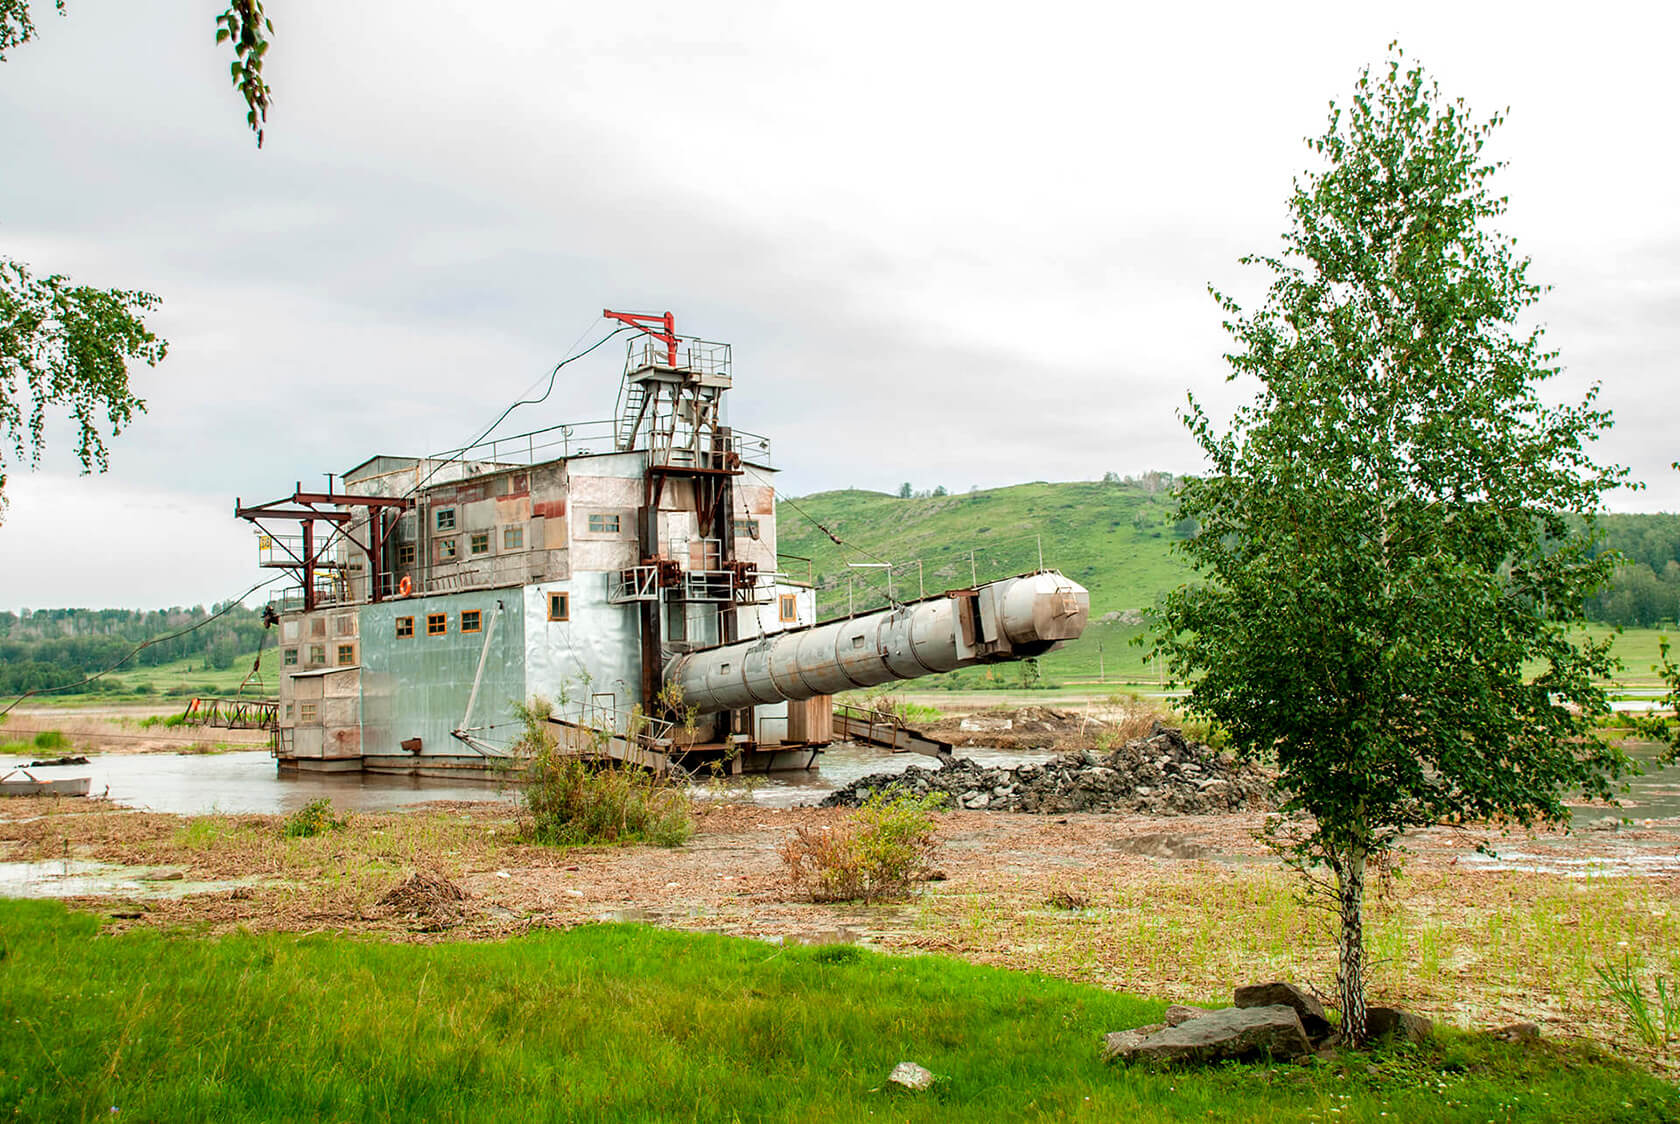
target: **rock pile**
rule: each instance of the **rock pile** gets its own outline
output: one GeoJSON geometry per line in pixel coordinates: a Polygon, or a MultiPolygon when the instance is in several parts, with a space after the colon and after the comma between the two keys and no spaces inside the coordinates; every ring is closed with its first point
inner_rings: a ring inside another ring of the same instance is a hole
{"type": "MultiPolygon", "coordinates": [[[[1339,1036],[1315,997],[1293,984],[1276,982],[1236,989],[1234,1007],[1212,1010],[1176,1005],[1167,1008],[1166,1022],[1108,1034],[1104,1040],[1104,1060],[1204,1063],[1264,1057],[1284,1060],[1299,1059],[1338,1042],[1339,1036]]],[[[1432,1033],[1431,1020],[1392,1008],[1372,1007],[1367,1010],[1367,1030],[1373,1039],[1391,1036],[1416,1041],[1432,1033]]]]}
{"type": "Polygon", "coordinates": [[[965,758],[943,761],[934,769],[913,767],[900,774],[873,774],[836,791],[820,802],[823,807],[858,807],[878,791],[893,789],[917,794],[944,793],[957,808],[1056,814],[1075,812],[1134,812],[1144,814],[1206,814],[1274,807],[1275,797],[1267,774],[1257,766],[1238,762],[1157,722],[1148,734],[1106,754],[1090,749],[1041,763],[1012,767],[987,767],[965,758]]]}

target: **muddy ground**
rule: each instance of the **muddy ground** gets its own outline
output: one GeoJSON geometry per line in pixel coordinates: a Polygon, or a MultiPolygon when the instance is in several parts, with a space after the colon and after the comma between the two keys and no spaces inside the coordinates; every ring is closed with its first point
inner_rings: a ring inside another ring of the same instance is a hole
{"type": "MultiPolygon", "coordinates": [[[[727,805],[702,810],[692,842],[673,850],[644,846],[550,849],[518,842],[507,805],[426,805],[391,814],[350,814],[344,827],[312,838],[287,838],[279,816],[173,816],[125,810],[102,802],[33,798],[0,805],[0,861],[38,863],[48,885],[54,865],[94,862],[128,879],[115,893],[71,900],[106,917],[114,929],[145,927],[210,935],[236,930],[349,931],[401,940],[488,939],[544,927],[623,919],[779,941],[854,941],[895,953],[937,952],[1179,1001],[1216,1002],[1238,984],[1288,977],[1329,992],[1334,979],[1333,943],[1323,915],[1299,906],[1300,881],[1279,866],[1256,837],[1261,814],[1173,817],[955,812],[939,816],[938,876],[905,901],[875,905],[812,903],[789,885],[778,852],[795,827],[832,828],[848,812],[727,805]],[[415,872],[446,880],[464,895],[426,909],[425,886],[402,886],[415,872]]],[[[1625,959],[1672,973],[1680,943],[1680,822],[1652,821],[1618,830],[1490,836],[1503,857],[1493,861],[1474,850],[1489,834],[1439,829],[1413,835],[1399,876],[1375,886],[1369,913],[1373,994],[1452,1024],[1488,1026],[1531,1019],[1549,1035],[1594,1037],[1665,1068],[1673,1062],[1641,1048],[1598,982],[1596,966],[1625,959]]]]}

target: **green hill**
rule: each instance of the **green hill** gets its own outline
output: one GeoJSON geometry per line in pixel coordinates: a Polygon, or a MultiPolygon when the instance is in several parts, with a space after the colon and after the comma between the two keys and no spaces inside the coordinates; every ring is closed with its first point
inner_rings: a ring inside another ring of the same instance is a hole
{"type": "MultiPolygon", "coordinates": [[[[1033,570],[1042,562],[1087,586],[1092,595],[1092,625],[1081,640],[1039,661],[1043,674],[1053,680],[1098,679],[1099,671],[1108,682],[1156,682],[1155,671],[1142,663],[1143,650],[1129,642],[1144,630],[1139,615],[1187,573],[1170,545],[1194,528],[1173,525],[1170,476],[1152,473],[1140,480],[1027,484],[966,494],[902,498],[854,489],[781,500],[776,523],[785,572],[803,577],[806,565],[789,556],[808,557],[822,617],[846,613],[850,588],[858,611],[886,605],[886,579],[881,568],[849,569],[847,563],[893,563],[893,593],[900,599],[914,598],[923,587],[929,593],[1033,570]],[[837,546],[817,525],[830,530],[847,545],[837,546]]],[[[967,669],[929,681],[952,686],[1022,686],[1022,669],[1012,665],[992,669],[967,669]]]]}
{"type": "MultiPolygon", "coordinates": [[[[1195,529],[1172,523],[1171,475],[1153,472],[1141,478],[1104,482],[1034,483],[964,494],[901,497],[850,489],[784,499],[778,504],[778,542],[785,572],[803,579],[808,557],[823,619],[848,611],[849,584],[859,612],[887,604],[885,572],[872,564],[892,562],[893,593],[901,599],[1033,570],[1042,562],[1084,584],[1092,594],[1092,624],[1080,640],[1040,660],[1042,676],[1059,683],[1156,684],[1158,671],[1143,662],[1144,649],[1130,642],[1146,630],[1139,615],[1188,574],[1172,544],[1195,529]],[[833,532],[846,546],[836,545],[818,524],[833,532]],[[871,563],[871,568],[849,570],[847,563],[871,563]]],[[[1614,625],[1628,628],[1616,643],[1625,665],[1620,682],[1652,684],[1659,628],[1671,627],[1680,611],[1680,515],[1622,514],[1601,517],[1604,545],[1625,555],[1613,585],[1587,607],[1598,636],[1614,625]]],[[[1024,683],[1020,665],[968,669],[918,682],[920,686],[1020,688],[1024,683]]]]}

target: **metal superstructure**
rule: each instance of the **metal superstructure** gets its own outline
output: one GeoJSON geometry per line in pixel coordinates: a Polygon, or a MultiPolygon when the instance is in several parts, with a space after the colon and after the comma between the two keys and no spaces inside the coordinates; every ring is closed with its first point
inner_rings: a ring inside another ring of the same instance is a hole
{"type": "Polygon", "coordinates": [[[435,773],[482,769],[505,754],[522,729],[516,708],[535,699],[550,702],[563,745],[660,767],[710,756],[736,769],[810,763],[813,750],[832,739],[833,693],[983,662],[1035,655],[1080,634],[1090,607],[1085,590],[1057,573],[1042,571],[819,626],[812,584],[781,570],[770,441],[728,426],[724,398],[735,382],[729,345],[677,335],[673,316],[607,311],[606,316],[634,329],[612,418],[555,426],[425,457],[374,456],[329,479],[324,493],[302,490],[269,504],[236,506],[236,515],[258,525],[263,562],[293,571],[298,585],[277,600],[282,664],[277,708],[281,767],[435,773]]]}

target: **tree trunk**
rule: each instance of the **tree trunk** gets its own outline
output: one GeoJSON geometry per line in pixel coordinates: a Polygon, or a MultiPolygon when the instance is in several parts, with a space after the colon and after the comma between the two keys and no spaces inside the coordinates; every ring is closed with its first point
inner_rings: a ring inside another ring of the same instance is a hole
{"type": "Polygon", "coordinates": [[[1364,995],[1364,951],[1362,914],[1366,855],[1364,847],[1354,846],[1337,872],[1340,927],[1338,946],[1338,996],[1342,1013],[1342,1032],[1345,1041],[1351,1045],[1362,1045],[1366,1037],[1366,1007],[1364,995]]]}

